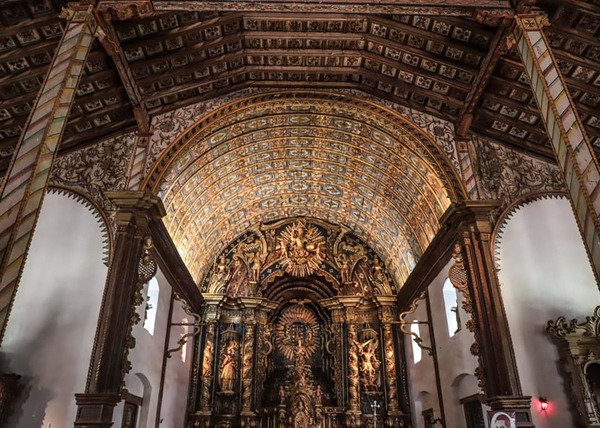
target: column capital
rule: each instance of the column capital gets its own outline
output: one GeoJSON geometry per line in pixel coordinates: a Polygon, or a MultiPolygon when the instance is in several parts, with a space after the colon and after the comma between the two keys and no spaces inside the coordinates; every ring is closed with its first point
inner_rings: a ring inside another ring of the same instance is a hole
{"type": "Polygon", "coordinates": [[[515,32],[526,31],[541,30],[545,27],[550,25],[550,22],[546,14],[540,11],[541,12],[534,12],[522,14],[519,14],[514,17],[515,27],[515,32]]]}
{"type": "Polygon", "coordinates": [[[455,203],[450,206],[439,220],[441,225],[451,229],[455,229],[459,231],[465,227],[473,225],[477,226],[478,231],[483,232],[491,232],[492,226],[492,219],[502,205],[501,201],[497,200],[468,200],[455,203]]]}
{"type": "Polygon", "coordinates": [[[124,226],[128,225],[133,221],[137,222],[143,218],[148,222],[154,219],[160,219],[166,215],[166,211],[160,198],[148,192],[138,191],[112,191],[105,192],[105,196],[117,207],[115,218],[115,223],[119,226],[124,226]]]}

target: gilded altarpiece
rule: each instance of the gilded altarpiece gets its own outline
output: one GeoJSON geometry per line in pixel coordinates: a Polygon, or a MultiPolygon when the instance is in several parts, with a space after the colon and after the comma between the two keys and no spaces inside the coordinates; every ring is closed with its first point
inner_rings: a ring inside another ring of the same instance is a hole
{"type": "Polygon", "coordinates": [[[346,228],[314,219],[292,218],[262,225],[237,238],[216,259],[200,285],[205,301],[203,329],[197,340],[193,383],[190,394],[188,426],[193,427],[333,427],[410,426],[403,339],[397,327],[396,289],[383,260],[346,228]]]}

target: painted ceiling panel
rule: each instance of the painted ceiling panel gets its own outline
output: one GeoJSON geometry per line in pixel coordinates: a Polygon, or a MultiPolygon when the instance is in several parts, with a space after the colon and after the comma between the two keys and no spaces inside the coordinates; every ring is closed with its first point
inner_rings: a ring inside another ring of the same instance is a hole
{"type": "Polygon", "coordinates": [[[220,252],[231,242],[257,224],[290,217],[304,216],[316,218],[347,226],[379,254],[398,284],[402,284],[439,228],[438,220],[458,191],[453,186],[454,180],[447,175],[443,157],[430,137],[416,132],[416,127],[398,115],[353,98],[318,94],[279,93],[269,97],[262,96],[222,108],[227,113],[214,115],[217,120],[203,120],[201,124],[194,125],[174,144],[171,158],[163,158],[153,176],[161,177],[154,183],[167,208],[165,223],[192,275],[200,281],[220,252]]]}

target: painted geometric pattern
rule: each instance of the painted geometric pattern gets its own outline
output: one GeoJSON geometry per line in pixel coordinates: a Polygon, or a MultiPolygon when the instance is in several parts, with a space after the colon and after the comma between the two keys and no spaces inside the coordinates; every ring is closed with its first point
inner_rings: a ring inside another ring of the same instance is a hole
{"type": "Polygon", "coordinates": [[[197,280],[202,277],[218,253],[231,241],[257,223],[294,216],[311,216],[348,226],[381,256],[398,284],[402,284],[439,228],[438,219],[450,204],[451,185],[425,144],[416,140],[399,119],[395,122],[375,109],[367,109],[344,100],[320,99],[316,97],[296,98],[287,96],[283,99],[273,97],[235,109],[202,127],[194,126],[187,134],[195,132],[188,145],[183,147],[160,180],[160,194],[167,209],[166,224],[184,260],[197,280]]]}
{"type": "Polygon", "coordinates": [[[543,120],[545,124],[567,187],[570,192],[581,230],[597,270],[600,271],[600,239],[599,235],[600,221],[600,169],[591,145],[586,135],[562,77],[555,58],[551,54],[547,40],[540,29],[535,18],[521,18],[520,23],[523,28],[522,36],[517,45],[522,56],[524,65],[529,77],[543,120]]]}

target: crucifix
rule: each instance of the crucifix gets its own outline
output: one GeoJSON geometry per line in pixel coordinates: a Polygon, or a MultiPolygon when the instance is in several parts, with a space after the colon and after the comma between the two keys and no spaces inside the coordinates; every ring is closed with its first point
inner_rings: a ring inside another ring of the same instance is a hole
{"type": "Polygon", "coordinates": [[[373,400],[375,401],[371,404],[371,408],[373,409],[373,428],[376,428],[377,418],[377,410],[382,406],[376,401],[378,400],[373,400]]]}

